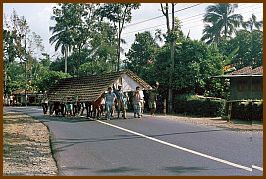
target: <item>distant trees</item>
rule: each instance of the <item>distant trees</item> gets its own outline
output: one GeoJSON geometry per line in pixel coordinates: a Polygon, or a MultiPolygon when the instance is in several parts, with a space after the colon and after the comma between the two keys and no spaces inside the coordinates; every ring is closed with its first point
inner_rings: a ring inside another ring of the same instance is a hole
{"type": "Polygon", "coordinates": [[[99,9],[99,13],[102,17],[103,19],[104,17],[107,18],[112,24],[116,31],[117,45],[117,71],[121,70],[120,69],[120,60],[121,46],[121,42],[123,42],[125,41],[121,39],[121,35],[125,24],[130,22],[132,18],[132,11],[139,8],[141,4],[137,3],[104,3],[99,9]]]}
{"type": "MultiPolygon", "coordinates": [[[[71,3],[60,3],[55,7],[53,9],[53,14],[54,14],[51,18],[56,22],[55,26],[49,28],[53,34],[50,38],[50,42],[51,44],[55,43],[55,48],[56,52],[61,47],[61,52],[65,57],[65,73],[67,73],[67,59],[71,51],[76,54],[78,64],[80,65],[81,59],[81,52],[83,48],[88,42],[89,39],[93,36],[96,25],[97,16],[95,12],[97,4],[93,4],[71,3]]],[[[78,75],[78,70],[77,73],[78,75]]]]}
{"type": "Polygon", "coordinates": [[[230,61],[228,61],[228,65],[230,63],[235,64],[237,69],[239,69],[246,66],[251,66],[255,67],[260,66],[262,65],[263,53],[263,32],[258,30],[253,30],[252,32],[245,30],[240,30],[236,32],[236,36],[233,38],[226,40],[221,41],[219,46],[218,47],[221,53],[225,56],[230,56],[230,54],[234,51],[236,52],[230,61]]]}
{"type": "Polygon", "coordinates": [[[231,35],[236,31],[236,28],[240,26],[243,19],[243,17],[239,14],[234,14],[234,9],[238,7],[238,5],[236,4],[224,3],[218,3],[220,4],[211,5],[206,8],[206,13],[203,20],[206,24],[204,29],[203,32],[202,40],[209,44],[213,42],[217,44],[219,43],[221,37],[225,37],[226,38],[231,35]]]}
{"type": "MultiPolygon", "coordinates": [[[[120,55],[121,47],[120,43],[124,42],[121,38],[121,34],[125,24],[131,21],[131,11],[138,8],[140,4],[129,3],[113,4],[94,4],[72,3],[59,3],[53,10],[53,14],[52,19],[56,22],[55,26],[50,28],[53,34],[50,38],[50,43],[55,45],[55,50],[61,49],[62,54],[65,56],[65,72],[70,72],[70,74],[78,76],[85,74],[91,74],[89,66],[95,65],[99,67],[106,62],[108,68],[104,69],[114,70],[114,55],[118,55],[116,56],[117,61],[116,68],[118,71],[120,67],[120,55]],[[67,70],[67,61],[75,65],[75,70],[67,70]],[[114,54],[114,46],[117,52],[114,54]],[[78,69],[82,66],[82,70],[78,69]],[[70,62],[72,58],[74,61],[70,62]]],[[[97,69],[92,73],[98,73],[97,69]]]]}
{"type": "MultiPolygon", "coordinates": [[[[130,22],[132,17],[132,11],[139,8],[140,4],[129,3],[115,4],[80,4],[62,3],[53,8],[54,27],[50,27],[51,32],[50,43],[55,45],[55,50],[60,50],[62,55],[55,58],[50,54],[44,53],[41,36],[31,31],[25,18],[18,16],[14,11],[9,19],[5,16],[3,36],[3,53],[5,77],[5,94],[17,89],[47,90],[50,85],[62,78],[111,72],[122,68],[120,56],[122,48],[120,43],[124,42],[121,36],[125,24],[130,22]]],[[[234,63],[238,69],[250,65],[255,67],[262,65],[263,43],[263,32],[259,30],[264,23],[258,20],[254,15],[244,23],[241,16],[233,13],[237,6],[233,4],[216,4],[208,7],[204,19],[207,24],[204,30],[202,40],[192,40],[184,35],[181,29],[181,21],[173,15],[174,4],[161,4],[161,10],[166,20],[167,31],[163,35],[159,29],[155,35],[147,31],[135,34],[135,40],[126,54],[123,68],[130,69],[150,84],[159,81],[161,94],[170,101],[178,94],[186,93],[209,94],[222,97],[222,86],[209,78],[223,73],[223,66],[234,63]],[[160,45],[156,44],[159,38],[160,45]]]]}
{"type": "Polygon", "coordinates": [[[24,16],[19,17],[14,9],[12,13],[9,17],[5,16],[4,20],[3,43],[4,57],[5,89],[5,94],[9,93],[13,89],[10,85],[11,79],[13,79],[13,76],[18,75],[18,74],[9,72],[15,69],[11,68],[19,69],[18,64],[21,65],[20,69],[24,69],[23,73],[19,74],[19,80],[15,86],[21,88],[26,89],[31,85],[29,85],[34,77],[35,74],[34,71],[36,57],[40,54],[38,53],[43,50],[43,46],[41,37],[36,33],[31,31],[28,25],[27,21],[24,16]]]}
{"type": "MultiPolygon", "coordinates": [[[[173,77],[173,99],[177,93],[193,93],[204,94],[210,87],[211,81],[209,77],[222,74],[223,60],[223,55],[219,51],[217,47],[213,45],[209,46],[202,42],[196,40],[192,40],[188,38],[182,38],[178,41],[179,45],[174,48],[176,54],[174,59],[175,63],[173,77]]],[[[170,54],[171,49],[169,44],[167,43],[161,47],[159,47],[151,36],[149,32],[145,32],[136,34],[135,40],[126,56],[127,58],[127,66],[125,66],[138,74],[149,83],[159,82],[162,90],[164,90],[165,98],[168,96],[168,90],[170,73],[169,72],[171,67],[170,54]]]]}
{"type": "Polygon", "coordinates": [[[203,20],[206,23],[201,40],[206,42],[208,44],[216,44],[219,49],[220,53],[224,54],[224,59],[225,65],[231,63],[235,64],[237,69],[250,65],[255,67],[262,65],[262,54],[263,50],[262,45],[263,34],[260,30],[263,24],[263,21],[258,21],[255,15],[253,13],[251,18],[247,21],[243,21],[243,17],[239,14],[234,14],[234,9],[238,7],[237,4],[221,3],[219,4],[211,5],[206,8],[206,13],[203,20]],[[242,27],[245,29],[240,29],[242,27]]]}
{"type": "Polygon", "coordinates": [[[125,63],[126,63],[126,68],[127,68],[138,74],[144,79],[148,81],[150,81],[150,80],[147,75],[147,72],[149,68],[153,65],[155,61],[155,57],[156,53],[159,48],[159,47],[155,40],[152,36],[150,32],[146,31],[141,33],[135,34],[135,40],[131,46],[131,47],[126,55],[127,59],[125,63]]]}
{"type": "Polygon", "coordinates": [[[261,29],[263,25],[263,21],[257,21],[257,17],[253,14],[252,13],[252,17],[247,21],[242,22],[242,25],[245,30],[248,30],[253,31],[255,27],[258,31],[259,30],[261,29]]]}

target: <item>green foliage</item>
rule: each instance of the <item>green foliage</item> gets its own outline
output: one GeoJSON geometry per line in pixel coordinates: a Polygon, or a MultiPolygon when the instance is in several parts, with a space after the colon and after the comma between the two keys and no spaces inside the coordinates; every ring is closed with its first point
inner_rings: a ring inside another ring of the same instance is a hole
{"type": "Polygon", "coordinates": [[[234,14],[234,9],[238,7],[238,5],[236,4],[224,3],[218,3],[220,4],[211,5],[206,8],[206,13],[203,20],[206,24],[204,29],[203,31],[203,35],[202,40],[207,40],[208,45],[209,44],[213,42],[217,43],[218,44],[221,37],[223,36],[227,38],[228,36],[232,35],[237,27],[239,27],[243,19],[243,17],[239,14],[234,14]]]}
{"type": "Polygon", "coordinates": [[[112,66],[113,64],[109,62],[105,62],[105,60],[96,60],[98,61],[93,61],[85,63],[80,66],[80,75],[85,76],[100,74],[111,72],[114,67],[112,66]]]}
{"type": "Polygon", "coordinates": [[[199,98],[196,96],[185,94],[187,95],[177,96],[174,102],[174,110],[176,113],[180,113],[192,115],[208,117],[218,117],[222,115],[224,110],[225,102],[225,100],[219,100],[205,99],[199,98]]]}
{"type": "MultiPolygon", "coordinates": [[[[210,77],[222,74],[222,57],[215,46],[208,46],[204,43],[197,41],[193,41],[188,39],[181,42],[183,43],[175,48],[175,63],[174,78],[172,86],[174,89],[182,91],[188,93],[200,91],[204,90],[206,84],[210,79],[210,77]]],[[[169,46],[165,46],[161,49],[160,49],[156,57],[155,69],[155,73],[157,78],[160,84],[168,86],[168,81],[165,79],[169,79],[169,72],[170,66],[169,62],[170,54],[170,50],[169,46]]]]}
{"type": "Polygon", "coordinates": [[[36,81],[36,85],[37,85],[40,91],[44,91],[48,90],[49,87],[55,83],[60,79],[72,77],[69,74],[61,72],[55,71],[44,70],[42,73],[40,78],[36,81]]]}
{"type": "Polygon", "coordinates": [[[125,63],[126,63],[126,68],[130,69],[131,70],[140,76],[140,77],[149,82],[153,81],[153,79],[151,79],[153,75],[152,74],[153,64],[155,60],[155,55],[159,47],[158,45],[152,37],[150,33],[151,32],[145,32],[136,34],[134,43],[131,45],[131,49],[129,51],[126,55],[127,59],[125,63]]]}
{"type": "Polygon", "coordinates": [[[253,14],[252,14],[251,18],[248,19],[250,20],[242,22],[242,25],[245,30],[249,30],[248,29],[252,32],[254,27],[258,30],[259,30],[261,29],[263,25],[263,21],[257,21],[257,17],[253,14]]]}
{"type": "Polygon", "coordinates": [[[230,60],[230,63],[232,63],[236,64],[236,68],[239,69],[243,67],[250,66],[256,67],[262,65],[263,49],[263,32],[256,30],[254,30],[251,32],[245,30],[241,30],[236,32],[236,36],[233,38],[229,40],[223,40],[218,47],[220,52],[225,56],[228,57],[237,49],[238,49],[236,53],[234,54],[230,60]]]}
{"type": "Polygon", "coordinates": [[[250,101],[246,100],[248,101],[238,102],[234,102],[232,106],[231,118],[233,119],[248,120],[250,121],[255,120],[263,120],[263,101],[258,101],[254,102],[250,101]]]}
{"type": "Polygon", "coordinates": [[[98,10],[97,9],[99,15],[103,18],[101,19],[106,18],[110,22],[115,26],[113,26],[116,31],[116,34],[115,32],[117,43],[116,41],[117,57],[117,69],[119,72],[121,64],[120,63],[121,43],[125,42],[121,37],[122,32],[125,24],[131,22],[132,16],[132,10],[138,9],[140,7],[140,3],[106,3],[102,5],[101,6],[98,10]]]}

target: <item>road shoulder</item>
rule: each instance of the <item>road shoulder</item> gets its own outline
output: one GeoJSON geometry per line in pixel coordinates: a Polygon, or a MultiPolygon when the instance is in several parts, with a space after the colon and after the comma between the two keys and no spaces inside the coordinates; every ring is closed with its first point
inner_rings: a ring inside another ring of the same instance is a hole
{"type": "Polygon", "coordinates": [[[20,113],[9,112],[4,114],[4,119],[3,130],[4,138],[3,142],[4,146],[3,151],[3,176],[21,176],[25,175],[30,176],[56,176],[58,172],[57,169],[56,163],[52,155],[50,146],[49,131],[47,127],[39,121],[27,115],[20,113]]]}

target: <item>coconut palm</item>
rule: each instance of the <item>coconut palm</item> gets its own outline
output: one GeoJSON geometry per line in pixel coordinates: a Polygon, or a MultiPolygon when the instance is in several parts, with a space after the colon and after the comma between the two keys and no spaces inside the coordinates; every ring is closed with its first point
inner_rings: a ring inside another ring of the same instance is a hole
{"type": "Polygon", "coordinates": [[[65,73],[67,73],[67,61],[68,55],[71,50],[71,44],[70,40],[68,36],[68,32],[67,28],[63,28],[58,24],[57,23],[54,27],[50,27],[49,29],[52,33],[53,34],[49,39],[49,43],[51,44],[55,44],[55,51],[58,51],[59,48],[61,48],[61,53],[64,55],[65,59],[65,73]]]}
{"type": "Polygon", "coordinates": [[[215,43],[218,44],[221,37],[221,33],[219,28],[215,28],[217,27],[215,25],[211,26],[209,24],[205,25],[205,26],[203,30],[203,35],[201,39],[202,41],[206,41],[206,45],[207,44],[215,43]]]}
{"type": "Polygon", "coordinates": [[[246,30],[250,29],[250,31],[252,31],[254,27],[258,30],[259,30],[261,29],[263,25],[263,21],[257,21],[257,18],[253,13],[252,16],[249,20],[242,23],[242,27],[246,30]]]}
{"type": "Polygon", "coordinates": [[[238,7],[238,4],[220,3],[219,4],[211,5],[206,8],[206,13],[203,20],[206,24],[207,23],[211,25],[205,25],[205,27],[203,31],[203,39],[206,40],[208,39],[217,43],[219,38],[223,36],[227,37],[231,35],[235,32],[236,28],[239,27],[242,21],[243,17],[239,14],[234,14],[234,9],[238,7]]]}

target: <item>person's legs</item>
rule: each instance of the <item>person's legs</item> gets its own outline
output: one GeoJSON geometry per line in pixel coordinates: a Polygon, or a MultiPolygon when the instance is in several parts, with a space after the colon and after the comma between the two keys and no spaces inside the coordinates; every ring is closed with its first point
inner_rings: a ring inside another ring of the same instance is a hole
{"type": "Polygon", "coordinates": [[[134,111],[134,116],[136,119],[137,109],[137,105],[135,104],[133,105],[134,111]]]}
{"type": "Polygon", "coordinates": [[[61,112],[62,116],[65,116],[65,105],[64,104],[60,104],[61,106],[61,112]]]}
{"type": "Polygon", "coordinates": [[[111,110],[112,106],[111,105],[107,103],[106,106],[106,116],[107,120],[110,120],[111,114],[111,110]]]}
{"type": "Polygon", "coordinates": [[[120,116],[121,106],[122,105],[120,100],[118,100],[117,103],[117,111],[118,117],[117,118],[121,117],[120,116]]]}
{"type": "Polygon", "coordinates": [[[42,109],[44,115],[45,113],[45,107],[43,102],[42,104],[42,109]]]}
{"type": "Polygon", "coordinates": [[[44,103],[45,113],[46,115],[48,111],[48,103],[44,103]]]}
{"type": "Polygon", "coordinates": [[[124,103],[123,102],[121,107],[122,107],[123,114],[123,118],[126,119],[126,104],[124,103]]]}
{"type": "Polygon", "coordinates": [[[142,107],[140,102],[137,106],[137,113],[139,119],[141,116],[141,109],[142,107]]]}

